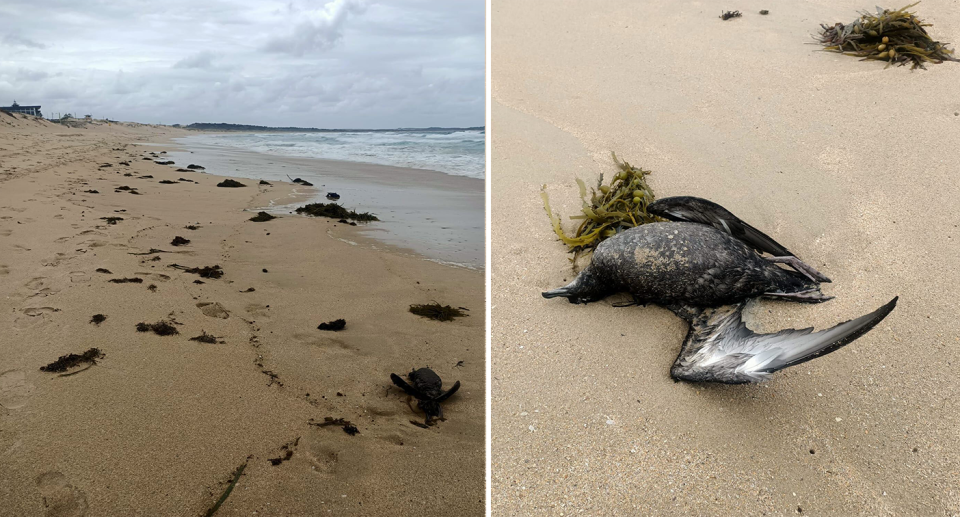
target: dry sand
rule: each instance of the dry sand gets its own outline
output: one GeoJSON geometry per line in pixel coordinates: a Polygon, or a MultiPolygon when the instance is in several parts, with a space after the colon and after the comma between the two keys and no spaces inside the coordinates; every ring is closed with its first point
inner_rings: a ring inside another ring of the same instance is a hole
{"type": "MultiPolygon", "coordinates": [[[[819,51],[808,43],[821,22],[851,22],[867,4],[855,2],[738,3],[744,18],[721,22],[719,4],[690,2],[493,2],[493,263],[493,509],[495,515],[883,515],[960,515],[960,323],[960,195],[956,149],[960,136],[960,64],[948,63],[913,72],[819,51]],[[593,184],[597,174],[615,171],[609,152],[652,171],[651,186],[659,196],[692,195],[710,198],[771,235],[834,280],[823,289],[837,299],[817,306],[761,301],[752,307],[748,324],[759,331],[813,325],[821,328],[866,313],[899,294],[899,307],[872,332],[835,354],[783,371],[764,385],[722,386],[673,383],[668,374],[687,328],[678,318],[660,307],[613,308],[609,301],[581,306],[540,298],[540,291],[565,284],[573,276],[565,248],[554,236],[538,195],[546,183],[555,209],[565,217],[579,210],[575,176],[593,184]]],[[[960,43],[960,11],[954,1],[928,0],[916,7],[938,40],[960,43]]]]}
{"type": "Polygon", "coordinates": [[[483,507],[484,413],[483,272],[447,267],[419,258],[347,244],[358,230],[331,220],[286,216],[263,224],[248,221],[258,207],[295,201],[311,194],[288,183],[232,189],[213,186],[224,178],[155,164],[140,157],[163,149],[131,142],[161,142],[184,133],[173,129],[116,125],[74,129],[0,114],[0,502],[0,515],[202,515],[220,496],[236,468],[247,463],[241,479],[217,515],[316,515],[481,514],[483,507]],[[408,397],[390,383],[389,374],[427,365],[432,367],[450,384],[459,379],[464,387],[445,404],[447,421],[427,430],[409,423],[424,418],[408,406],[408,397]],[[106,355],[95,367],[64,378],[38,369],[62,355],[92,348],[99,347],[106,355]],[[408,305],[434,300],[471,309],[470,316],[445,324],[409,314],[408,305]],[[136,323],[175,319],[180,335],[164,337],[136,332],[136,323]],[[206,279],[168,267],[173,263],[191,266],[222,265],[224,278],[206,279]],[[327,417],[349,419],[360,431],[352,437],[337,426],[317,427],[327,417]],[[318,331],[317,324],[344,317],[348,328],[338,333],[318,331]],[[187,340],[204,332],[220,337],[222,343],[206,344],[187,340]],[[140,277],[144,283],[113,284],[109,278],[140,277]],[[188,246],[171,247],[175,235],[192,240],[188,246]],[[97,312],[108,317],[99,327],[88,322],[97,312]],[[142,195],[113,190],[122,185],[136,187],[142,195]],[[293,456],[274,467],[269,460],[283,457],[289,449],[293,456]],[[134,256],[155,247],[169,252],[134,256]],[[159,184],[179,177],[197,181],[159,184]],[[111,226],[100,218],[123,217],[111,226]]]}

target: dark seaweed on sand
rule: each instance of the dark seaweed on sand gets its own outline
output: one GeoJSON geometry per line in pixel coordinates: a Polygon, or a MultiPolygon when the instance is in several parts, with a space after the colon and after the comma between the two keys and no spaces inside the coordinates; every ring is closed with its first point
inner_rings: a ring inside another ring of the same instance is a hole
{"type": "Polygon", "coordinates": [[[183,228],[191,230],[195,230],[199,229],[199,226],[195,225],[188,225],[183,228]]]}
{"type": "Polygon", "coordinates": [[[107,317],[105,315],[101,314],[97,314],[91,317],[90,323],[98,325],[105,321],[107,317]]]}
{"type": "Polygon", "coordinates": [[[223,270],[219,265],[209,266],[198,268],[196,267],[192,268],[176,264],[171,264],[169,267],[182,270],[188,273],[196,274],[203,278],[209,278],[218,279],[223,276],[223,270]]]}
{"type": "Polygon", "coordinates": [[[320,330],[333,331],[339,331],[345,329],[346,321],[343,319],[338,319],[333,321],[325,323],[321,323],[317,328],[320,330]]]}
{"type": "Polygon", "coordinates": [[[180,236],[175,236],[175,238],[171,241],[171,245],[176,246],[186,245],[190,243],[191,241],[180,236]]]}
{"type": "Polygon", "coordinates": [[[179,183],[176,181],[166,180],[162,180],[158,182],[161,184],[175,184],[179,183]]]}
{"type": "Polygon", "coordinates": [[[739,11],[726,11],[721,14],[719,18],[723,20],[728,20],[732,18],[741,17],[742,13],[739,11]]]}
{"type": "Polygon", "coordinates": [[[256,216],[249,219],[250,221],[257,222],[264,222],[276,219],[276,217],[266,212],[260,211],[256,216]]]}
{"type": "Polygon", "coordinates": [[[860,18],[847,25],[840,23],[830,26],[821,24],[822,31],[819,36],[819,42],[825,46],[824,50],[837,52],[860,57],[864,60],[878,60],[887,62],[887,67],[893,64],[901,66],[911,63],[911,69],[919,68],[925,69],[924,63],[941,63],[945,61],[960,61],[953,56],[954,50],[947,48],[946,44],[933,40],[924,28],[932,25],[921,20],[908,10],[920,2],[916,2],[897,10],[884,9],[877,6],[877,15],[862,11],[860,18]]]}
{"type": "MultiPolygon", "coordinates": [[[[158,288],[159,287],[155,284],[151,284],[146,288],[152,292],[156,292],[158,288]]],[[[158,257],[157,257],[155,258],[160,258],[158,257]]]]}
{"type": "Polygon", "coordinates": [[[213,344],[217,343],[217,337],[202,331],[201,335],[191,338],[190,337],[190,341],[195,341],[205,343],[213,344]]]}
{"type": "Polygon", "coordinates": [[[231,481],[221,496],[216,502],[204,515],[204,517],[211,517],[215,514],[231,493],[247,465],[246,461],[236,469],[232,475],[232,479],[231,481]]]}
{"type": "Polygon", "coordinates": [[[88,190],[84,191],[85,193],[98,194],[100,192],[94,189],[90,189],[92,190],[88,190]]]}
{"type": "Polygon", "coordinates": [[[259,185],[266,185],[270,186],[271,184],[268,182],[264,180],[260,180],[259,183],[259,185]]]}
{"type": "Polygon", "coordinates": [[[231,187],[229,188],[245,187],[246,185],[232,179],[228,179],[221,182],[216,185],[218,187],[231,187]]]}
{"type": "Polygon", "coordinates": [[[176,163],[173,161],[157,161],[154,163],[161,165],[173,165],[176,163]]]}
{"type": "Polygon", "coordinates": [[[203,170],[206,168],[204,167],[199,165],[191,164],[187,166],[187,169],[196,170],[203,170]]]}
{"type": "Polygon", "coordinates": [[[151,331],[158,335],[163,336],[176,335],[180,333],[174,326],[167,322],[162,320],[152,324],[148,324],[143,322],[137,324],[136,329],[139,332],[149,332],[151,331]]]}
{"type": "Polygon", "coordinates": [[[45,366],[40,367],[41,371],[54,373],[63,372],[78,365],[88,362],[91,366],[97,364],[95,359],[102,359],[105,355],[97,348],[91,348],[81,354],[69,354],[61,356],[55,361],[45,366]]]}
{"type": "Polygon", "coordinates": [[[127,277],[123,278],[115,278],[108,281],[114,283],[142,283],[143,279],[135,277],[127,277]]]}
{"type": "Polygon", "coordinates": [[[296,209],[296,213],[319,217],[326,217],[336,219],[351,219],[363,222],[376,221],[380,221],[375,215],[368,213],[359,213],[348,210],[336,203],[312,203],[296,209]]]}
{"type": "Polygon", "coordinates": [[[454,308],[448,305],[443,306],[436,302],[429,304],[414,304],[410,306],[409,311],[414,314],[430,319],[441,321],[452,321],[454,318],[468,316],[458,308],[454,308]]]}
{"type": "Polygon", "coordinates": [[[100,219],[105,221],[110,225],[115,225],[120,221],[121,221],[125,220],[121,217],[101,217],[100,219]]]}
{"type": "Polygon", "coordinates": [[[113,274],[112,273],[110,270],[103,268],[97,268],[95,271],[99,273],[109,274],[113,274]]]}
{"type": "Polygon", "coordinates": [[[324,417],[324,422],[320,423],[314,422],[312,418],[307,424],[319,427],[336,426],[340,426],[344,432],[352,436],[359,434],[358,428],[349,421],[343,418],[335,418],[327,416],[329,417],[324,417]]]}

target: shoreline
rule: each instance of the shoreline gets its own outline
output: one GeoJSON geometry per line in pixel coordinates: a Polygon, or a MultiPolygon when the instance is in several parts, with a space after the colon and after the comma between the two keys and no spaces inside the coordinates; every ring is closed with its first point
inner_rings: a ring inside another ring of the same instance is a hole
{"type": "MultiPolygon", "coordinates": [[[[483,212],[484,208],[484,181],[437,171],[349,161],[275,155],[231,147],[176,141],[174,136],[167,144],[172,151],[168,156],[177,163],[202,162],[205,174],[289,182],[289,177],[300,177],[314,184],[314,197],[307,202],[331,202],[325,198],[326,191],[334,191],[342,196],[336,203],[361,212],[367,211],[379,215],[381,222],[357,225],[356,231],[337,236],[369,246],[380,246],[402,253],[419,255],[429,260],[455,267],[482,270],[484,262],[483,212]]],[[[277,206],[277,210],[289,209],[289,206],[277,206]]]]}
{"type": "Polygon", "coordinates": [[[284,216],[265,223],[248,222],[255,208],[305,193],[285,181],[269,187],[217,188],[220,176],[181,172],[140,158],[154,147],[135,144],[167,139],[180,133],[166,128],[101,127],[75,131],[35,123],[0,130],[0,312],[0,325],[9,330],[0,352],[0,498],[9,503],[5,511],[23,515],[43,513],[45,502],[90,515],[129,515],[147,508],[158,514],[201,514],[215,501],[239,465],[246,465],[243,475],[218,515],[282,512],[296,514],[364,512],[373,515],[420,512],[482,514],[484,483],[484,273],[441,265],[415,257],[350,245],[333,237],[347,233],[322,218],[284,216]],[[464,387],[445,404],[446,421],[426,430],[409,423],[421,419],[388,377],[429,365],[449,384],[459,379],[464,387]],[[66,377],[38,370],[58,357],[93,347],[104,352],[96,365],[66,377]],[[434,301],[472,309],[468,316],[445,324],[410,315],[407,305],[434,301]],[[180,334],[165,337],[136,331],[136,323],[168,321],[180,334]],[[221,266],[223,278],[202,278],[174,266],[221,266]],[[351,421],[360,434],[318,425],[328,417],[351,421]],[[343,332],[323,332],[316,325],[341,318],[348,322],[343,332]],[[198,343],[188,338],[205,334],[216,336],[216,343],[198,343]],[[186,246],[172,246],[175,235],[190,240],[186,246]],[[143,283],[111,283],[121,278],[141,278],[143,283]],[[101,324],[89,322],[97,313],[107,316],[101,324]]]}

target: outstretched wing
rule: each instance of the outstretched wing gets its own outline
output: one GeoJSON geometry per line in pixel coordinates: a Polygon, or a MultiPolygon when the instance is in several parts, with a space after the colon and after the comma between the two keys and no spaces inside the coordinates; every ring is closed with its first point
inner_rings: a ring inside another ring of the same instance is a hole
{"type": "Polygon", "coordinates": [[[393,383],[398,387],[402,389],[407,393],[412,396],[416,397],[418,399],[425,399],[424,394],[406,382],[396,374],[391,373],[390,377],[393,383]]]}
{"type": "Polygon", "coordinates": [[[692,222],[710,225],[745,243],[759,252],[765,252],[777,257],[795,255],[769,236],[740,219],[720,205],[705,199],[689,196],[677,196],[659,199],[647,207],[648,212],[672,221],[683,222],[692,222]]]}
{"type": "Polygon", "coordinates": [[[460,387],[460,381],[456,381],[452,388],[435,399],[436,402],[442,402],[451,397],[455,393],[457,392],[460,387]]]}
{"type": "Polygon", "coordinates": [[[671,376],[676,379],[698,382],[717,382],[733,384],[762,381],[775,372],[830,353],[850,343],[865,334],[886,317],[896,306],[899,297],[895,298],[874,312],[815,333],[812,328],[783,330],[773,334],[757,334],[746,328],[741,318],[743,304],[707,310],[685,309],[698,312],[692,319],[691,327],[680,354],[671,371],[671,376]]]}

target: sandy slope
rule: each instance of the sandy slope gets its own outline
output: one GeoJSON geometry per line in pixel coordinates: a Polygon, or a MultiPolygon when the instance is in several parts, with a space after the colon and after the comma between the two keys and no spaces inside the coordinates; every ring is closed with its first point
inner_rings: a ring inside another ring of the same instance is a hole
{"type": "Polygon", "coordinates": [[[290,216],[265,223],[249,222],[251,208],[303,198],[291,184],[233,189],[215,188],[222,177],[182,172],[141,159],[144,153],[162,148],[128,145],[137,141],[158,142],[179,133],[169,129],[112,125],[73,129],[0,115],[0,398],[0,515],[202,515],[219,496],[236,467],[248,463],[242,479],[217,515],[396,515],[425,509],[431,513],[479,514],[483,504],[483,274],[345,243],[356,229],[329,221],[290,216]],[[446,405],[448,420],[426,431],[409,423],[420,419],[387,376],[429,364],[450,384],[459,379],[464,387],[446,405]],[[38,370],[59,356],[97,346],[107,355],[97,366],[65,378],[38,370]],[[427,321],[407,312],[408,304],[435,300],[472,309],[471,316],[449,324],[427,321]],[[135,324],[174,318],[181,335],[165,337],[135,332],[135,324]],[[168,267],[173,263],[191,266],[221,265],[226,275],[196,285],[197,276],[168,267]],[[361,433],[351,437],[338,427],[312,426],[328,417],[349,419],[361,433]],[[345,317],[348,329],[340,333],[320,332],[318,323],[345,317]],[[219,345],[187,340],[205,331],[222,338],[219,345]],[[112,284],[108,278],[143,277],[143,284],[112,284]],[[286,443],[294,455],[275,467],[267,460],[283,456],[286,443]],[[176,235],[192,241],[179,249],[169,244],[176,235]],[[96,312],[108,317],[99,327],[88,322],[96,312]],[[124,185],[138,188],[142,196],[113,190],[124,185]],[[155,247],[170,253],[133,255],[155,247]],[[100,219],[112,216],[124,217],[114,226],[100,219]],[[179,177],[197,181],[159,184],[179,177]]]}
{"type": "MultiPolygon", "coordinates": [[[[497,2],[493,6],[493,411],[494,513],[500,515],[620,514],[781,515],[791,514],[960,515],[960,380],[960,324],[956,321],[960,273],[960,191],[955,147],[960,140],[960,64],[949,63],[910,73],[819,51],[807,43],[820,22],[851,21],[865,4],[852,2],[742,3],[743,19],[719,21],[720,6],[697,2],[497,2]],[[571,279],[568,257],[552,232],[539,198],[540,185],[547,184],[554,208],[566,217],[579,209],[575,175],[592,184],[598,173],[614,171],[609,152],[654,171],[650,183],[659,196],[694,195],[711,198],[776,238],[834,280],[824,290],[838,298],[824,305],[810,306],[762,301],[751,309],[750,325],[759,330],[830,325],[870,311],[899,294],[900,306],[881,326],[843,351],[783,372],[762,386],[701,386],[675,383],[667,376],[686,329],[679,319],[659,307],[612,308],[608,302],[579,307],[538,295],[571,279]]],[[[951,1],[924,1],[918,8],[941,41],[960,42],[960,12],[951,1]]]]}

